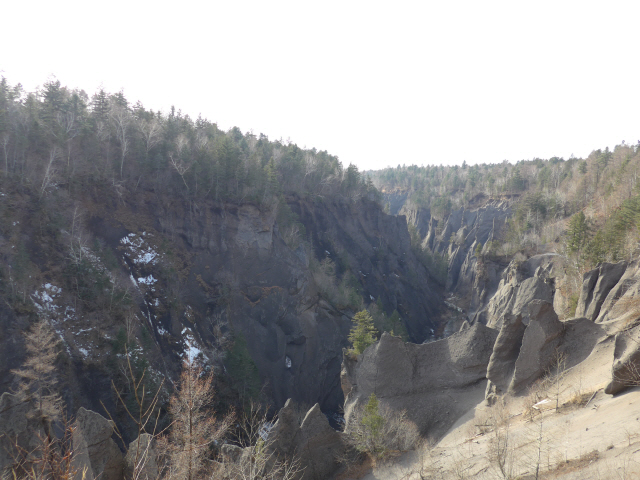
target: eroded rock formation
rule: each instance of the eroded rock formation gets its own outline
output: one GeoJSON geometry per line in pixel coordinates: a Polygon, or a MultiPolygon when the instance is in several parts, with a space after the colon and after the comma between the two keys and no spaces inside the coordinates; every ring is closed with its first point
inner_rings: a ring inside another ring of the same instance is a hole
{"type": "Polygon", "coordinates": [[[366,401],[371,393],[375,393],[381,403],[397,411],[406,410],[408,419],[414,422],[423,434],[434,436],[444,432],[468,407],[461,400],[479,385],[483,390],[486,371],[498,331],[477,323],[442,340],[420,345],[407,343],[398,338],[385,333],[378,343],[367,348],[363,354],[354,359],[345,354],[342,375],[342,382],[346,397],[345,414],[348,424],[351,411],[359,404],[366,401]]]}

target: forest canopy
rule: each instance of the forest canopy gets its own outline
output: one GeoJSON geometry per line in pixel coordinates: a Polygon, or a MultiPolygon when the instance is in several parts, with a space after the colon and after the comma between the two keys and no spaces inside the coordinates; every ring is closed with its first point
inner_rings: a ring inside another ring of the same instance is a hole
{"type": "Polygon", "coordinates": [[[88,182],[130,183],[198,198],[207,197],[219,201],[225,200],[267,203],[283,194],[337,195],[353,199],[366,195],[375,200],[377,191],[354,164],[345,168],[336,156],[315,149],[303,149],[292,143],[270,140],[263,134],[243,133],[236,127],[224,132],[214,123],[200,117],[194,120],[172,106],[167,114],[145,109],[140,102],[134,104],[121,92],[111,93],[101,90],[89,97],[85,91],[65,87],[57,80],[49,80],[36,92],[25,92],[20,84],[10,86],[3,76],[0,82],[0,141],[2,169],[6,174],[15,175],[39,190],[41,196],[60,185],[75,188],[88,182]]]}

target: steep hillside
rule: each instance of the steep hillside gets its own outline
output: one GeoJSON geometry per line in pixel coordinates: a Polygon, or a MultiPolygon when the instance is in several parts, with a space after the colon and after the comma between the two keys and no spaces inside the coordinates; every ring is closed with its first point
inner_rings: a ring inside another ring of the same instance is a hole
{"type": "Polygon", "coordinates": [[[104,414],[103,404],[122,426],[130,424],[125,408],[134,398],[133,379],[143,377],[146,391],[155,391],[162,384],[163,409],[185,358],[196,359],[216,375],[218,411],[244,408],[253,401],[279,409],[290,398],[303,405],[319,404],[324,411],[340,411],[344,399],[339,380],[341,360],[354,313],[367,307],[375,311],[380,331],[393,329],[418,343],[432,337],[446,318],[441,285],[413,253],[405,219],[383,213],[377,189],[352,165],[344,167],[336,156],[232,129],[226,133],[204,118],[193,120],[173,108],[168,114],[146,110],[140,103],[134,105],[121,93],[98,92],[90,99],[84,91],[68,89],[55,80],[45,83],[39,92],[29,93],[2,80],[0,84],[0,134],[2,149],[0,188],[0,309],[0,393],[16,390],[20,377],[13,372],[25,362],[24,332],[41,319],[52,325],[63,344],[55,364],[67,411],[72,417],[81,405],[104,414]]]}

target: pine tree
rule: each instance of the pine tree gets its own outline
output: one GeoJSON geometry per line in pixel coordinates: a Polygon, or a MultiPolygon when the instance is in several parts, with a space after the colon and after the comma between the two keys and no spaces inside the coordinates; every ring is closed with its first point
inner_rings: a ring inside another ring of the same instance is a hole
{"type": "Polygon", "coordinates": [[[370,345],[376,342],[377,334],[378,333],[374,326],[373,319],[367,310],[363,310],[356,314],[353,319],[355,324],[352,328],[348,338],[353,347],[352,352],[356,354],[360,354],[370,345]]]}
{"type": "Polygon", "coordinates": [[[588,236],[588,225],[584,212],[579,212],[572,217],[569,223],[567,233],[567,245],[569,252],[574,253],[581,250],[586,244],[588,236]]]}
{"type": "Polygon", "coordinates": [[[375,456],[381,455],[384,451],[383,430],[385,423],[385,419],[380,412],[378,399],[373,392],[364,408],[363,414],[360,423],[362,427],[362,437],[358,443],[357,447],[359,450],[368,452],[375,456]]]}

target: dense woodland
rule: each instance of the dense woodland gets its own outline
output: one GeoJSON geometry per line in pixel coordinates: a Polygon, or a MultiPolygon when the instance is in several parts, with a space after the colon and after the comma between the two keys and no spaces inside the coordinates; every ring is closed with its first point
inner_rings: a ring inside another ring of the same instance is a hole
{"type": "Polygon", "coordinates": [[[90,98],[83,90],[69,90],[56,80],[47,81],[37,92],[25,92],[20,84],[11,86],[4,77],[0,82],[0,139],[4,174],[19,176],[23,182],[37,188],[42,196],[54,188],[77,188],[89,182],[110,182],[115,186],[127,183],[135,187],[146,186],[196,198],[267,203],[282,194],[342,195],[353,199],[376,191],[354,165],[345,168],[336,156],[315,149],[304,150],[289,142],[271,141],[263,134],[243,133],[236,127],[226,132],[221,131],[216,124],[200,117],[194,120],[172,107],[167,114],[146,110],[140,102],[133,104],[120,92],[111,95],[102,89],[90,98]]]}
{"type": "MultiPolygon", "coordinates": [[[[515,211],[502,235],[490,250],[497,255],[512,255],[519,250],[556,251],[566,256],[573,266],[576,287],[581,274],[600,262],[632,258],[637,253],[640,218],[640,190],[636,183],[640,159],[640,145],[620,144],[613,149],[595,150],[586,158],[553,158],[491,164],[451,166],[404,166],[362,173],[353,164],[345,168],[336,156],[315,149],[303,150],[293,143],[269,140],[264,134],[243,133],[235,127],[226,132],[204,118],[193,119],[172,107],[168,114],[145,109],[139,102],[134,104],[121,92],[111,94],[101,89],[90,98],[83,90],[70,90],[52,78],[35,92],[25,92],[20,84],[10,85],[4,77],[0,82],[0,140],[3,172],[43,199],[56,190],[66,190],[72,194],[91,185],[110,185],[114,190],[144,188],[196,200],[252,202],[277,211],[281,226],[291,225],[297,239],[305,234],[282,198],[290,194],[356,199],[364,196],[385,203],[380,192],[409,194],[404,208],[425,209],[436,219],[445,219],[453,209],[476,207],[488,198],[509,200],[515,211]]],[[[425,255],[425,263],[437,278],[443,277],[446,260],[425,255]]],[[[416,247],[420,240],[414,229],[410,229],[416,247]]]]}
{"type": "Polygon", "coordinates": [[[638,254],[640,218],[640,188],[637,181],[640,164],[640,142],[633,146],[623,142],[612,150],[608,148],[595,150],[586,158],[560,158],[525,160],[512,164],[505,161],[497,164],[467,165],[449,167],[439,166],[401,166],[368,173],[374,184],[386,193],[400,192],[408,194],[407,208],[428,209],[433,217],[443,219],[454,209],[474,207],[489,197],[513,202],[514,213],[498,243],[492,247],[495,254],[512,255],[523,248],[532,251],[555,251],[567,257],[573,265],[576,279],[599,262],[634,258],[638,254]]]}

